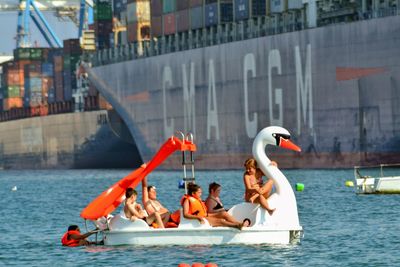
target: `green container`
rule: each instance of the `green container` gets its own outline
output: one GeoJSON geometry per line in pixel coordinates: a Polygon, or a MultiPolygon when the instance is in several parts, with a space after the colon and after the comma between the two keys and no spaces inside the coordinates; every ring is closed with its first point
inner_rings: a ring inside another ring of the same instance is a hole
{"type": "Polygon", "coordinates": [[[23,59],[26,60],[30,59],[30,48],[18,48],[14,50],[14,58],[17,60],[23,59]]]}
{"type": "Polygon", "coordinates": [[[21,93],[20,86],[7,86],[9,87],[5,87],[3,93],[5,98],[8,98],[21,97],[21,93]]]}
{"type": "Polygon", "coordinates": [[[94,20],[112,20],[112,7],[110,4],[106,3],[99,3],[94,5],[94,20]]]}
{"type": "Polygon", "coordinates": [[[42,58],[42,49],[40,48],[30,48],[30,59],[33,60],[41,60],[42,58]]]}
{"type": "Polygon", "coordinates": [[[64,70],[76,70],[76,65],[80,60],[81,55],[64,55],[64,59],[63,64],[64,70]]]}
{"type": "Polygon", "coordinates": [[[166,13],[170,13],[175,12],[176,8],[176,0],[164,0],[163,3],[163,11],[164,15],[166,13]]]}

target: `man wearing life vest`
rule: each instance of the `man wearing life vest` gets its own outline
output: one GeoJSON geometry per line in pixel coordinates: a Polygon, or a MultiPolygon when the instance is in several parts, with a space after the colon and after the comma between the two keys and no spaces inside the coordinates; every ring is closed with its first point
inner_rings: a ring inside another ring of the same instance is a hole
{"type": "Polygon", "coordinates": [[[95,233],[99,231],[96,229],[84,234],[81,234],[80,231],[79,227],[76,225],[69,225],[68,230],[63,236],[61,240],[63,246],[74,247],[78,246],[96,244],[95,242],[90,242],[86,240],[86,238],[95,233]]]}
{"type": "Polygon", "coordinates": [[[245,223],[227,221],[226,219],[221,217],[211,216],[208,214],[207,209],[205,205],[201,199],[202,191],[201,186],[194,184],[188,184],[188,194],[183,197],[181,201],[183,208],[183,216],[188,219],[197,219],[201,224],[205,223],[205,218],[209,222],[211,226],[222,226],[235,227],[241,229],[249,225],[245,223]]]}

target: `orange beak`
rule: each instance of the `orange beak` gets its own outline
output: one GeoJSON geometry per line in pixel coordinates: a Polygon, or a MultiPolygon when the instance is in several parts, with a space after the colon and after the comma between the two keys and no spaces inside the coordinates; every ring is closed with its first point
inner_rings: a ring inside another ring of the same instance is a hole
{"type": "Polygon", "coordinates": [[[280,143],[279,145],[280,147],[292,150],[299,152],[301,152],[301,148],[299,147],[288,139],[285,139],[281,137],[280,139],[280,143]]]}

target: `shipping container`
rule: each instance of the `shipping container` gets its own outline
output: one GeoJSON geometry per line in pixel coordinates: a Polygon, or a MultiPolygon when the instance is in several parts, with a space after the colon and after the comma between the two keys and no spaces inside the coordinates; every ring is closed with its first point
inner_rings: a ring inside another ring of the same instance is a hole
{"type": "Polygon", "coordinates": [[[56,102],[60,102],[64,101],[63,84],[63,72],[55,72],[54,81],[55,100],[56,102]]]}
{"type": "Polygon", "coordinates": [[[189,31],[188,30],[190,29],[189,14],[189,9],[184,9],[186,10],[181,10],[176,12],[176,22],[177,32],[189,31]]]}
{"type": "Polygon", "coordinates": [[[266,0],[250,0],[252,1],[251,12],[251,17],[263,16],[267,15],[267,11],[266,0]]]}
{"type": "Polygon", "coordinates": [[[204,24],[206,27],[210,26],[217,25],[219,20],[218,15],[218,3],[216,2],[214,3],[213,3],[205,5],[204,12],[204,24]]]}
{"type": "Polygon", "coordinates": [[[196,7],[203,6],[204,2],[204,0],[189,0],[190,2],[190,7],[196,7]]]}
{"type": "Polygon", "coordinates": [[[176,0],[163,0],[163,13],[165,14],[175,12],[176,8],[176,0]]]}
{"type": "Polygon", "coordinates": [[[218,0],[205,0],[205,5],[207,5],[219,2],[218,0]]]}
{"type": "Polygon", "coordinates": [[[9,110],[15,108],[19,108],[23,107],[23,99],[20,97],[16,97],[12,98],[4,98],[3,101],[3,110],[9,110]]]}
{"type": "Polygon", "coordinates": [[[7,72],[4,73],[5,77],[3,85],[7,86],[8,85],[24,85],[24,73],[22,70],[18,69],[8,69],[7,72]]]}
{"type": "Polygon", "coordinates": [[[124,11],[126,10],[127,6],[127,0],[114,0],[113,4],[114,4],[113,8],[114,7],[113,11],[114,9],[114,14],[119,14],[124,11]]]}
{"type": "Polygon", "coordinates": [[[94,29],[96,33],[96,35],[103,35],[103,36],[107,35],[112,32],[113,28],[113,25],[112,20],[102,20],[100,21],[96,21],[94,24],[94,29]]]}
{"type": "Polygon", "coordinates": [[[286,11],[287,7],[287,0],[270,0],[270,7],[271,13],[281,13],[285,11],[286,11]]]}
{"type": "Polygon", "coordinates": [[[139,36],[138,34],[139,28],[139,24],[136,22],[135,22],[127,25],[128,38],[128,42],[133,42],[138,41],[139,36]]]}
{"type": "Polygon", "coordinates": [[[151,36],[156,37],[162,36],[163,33],[162,28],[162,17],[160,16],[158,17],[152,17],[151,20],[151,36]]]}
{"type": "Polygon", "coordinates": [[[22,86],[18,85],[10,85],[6,87],[3,87],[3,97],[6,98],[22,97],[23,95],[24,89],[22,86]]]}
{"type": "Polygon", "coordinates": [[[136,22],[137,22],[137,6],[136,2],[132,2],[134,3],[128,3],[127,6],[127,23],[130,24],[136,22]]]}
{"type": "Polygon", "coordinates": [[[48,91],[55,86],[53,84],[54,81],[52,77],[42,77],[42,92],[44,97],[46,97],[48,95],[48,91]]]}
{"type": "Polygon", "coordinates": [[[55,94],[55,88],[53,87],[54,88],[50,88],[48,91],[47,98],[47,102],[50,103],[50,104],[55,102],[56,101],[55,94]]]}
{"type": "Polygon", "coordinates": [[[222,3],[220,4],[219,13],[219,23],[228,23],[233,21],[233,3],[222,3]]]}
{"type": "Polygon", "coordinates": [[[24,77],[34,77],[41,76],[42,70],[42,66],[41,62],[31,62],[31,63],[24,66],[24,77]]]}
{"type": "Polygon", "coordinates": [[[95,3],[93,9],[93,16],[95,21],[102,20],[111,20],[112,18],[112,7],[111,3],[107,2],[97,2],[99,3],[95,3]]]}
{"type": "Polygon", "coordinates": [[[288,9],[302,9],[303,7],[303,0],[288,0],[288,9]]]}
{"type": "Polygon", "coordinates": [[[170,13],[168,14],[164,14],[163,17],[163,33],[164,35],[168,35],[176,33],[176,20],[175,13],[170,13]]]}
{"type": "Polygon", "coordinates": [[[162,16],[163,11],[163,7],[162,0],[151,0],[150,6],[151,8],[151,16],[153,17],[157,17],[162,16]]]}
{"type": "Polygon", "coordinates": [[[18,48],[14,50],[14,59],[17,60],[38,60],[38,61],[42,60],[42,48],[18,48]]]}
{"type": "Polygon", "coordinates": [[[53,63],[54,61],[54,72],[61,72],[63,69],[63,57],[61,56],[54,56],[53,63]]]}
{"type": "Polygon", "coordinates": [[[63,41],[63,50],[64,54],[81,54],[82,52],[82,50],[80,44],[80,40],[78,39],[67,39],[63,41]]]}
{"type": "Polygon", "coordinates": [[[40,77],[29,77],[31,78],[27,78],[25,84],[25,95],[26,95],[32,92],[42,92],[42,78],[40,77]]]}
{"type": "Polygon", "coordinates": [[[249,18],[249,0],[235,0],[234,7],[234,17],[235,21],[244,20],[249,18]]]}
{"type": "Polygon", "coordinates": [[[177,11],[189,9],[190,5],[190,4],[189,0],[176,0],[176,7],[177,11]]]}
{"type": "Polygon", "coordinates": [[[203,7],[201,6],[196,6],[198,7],[191,8],[190,11],[190,28],[193,29],[198,29],[203,27],[204,26],[203,19],[203,7]]]}
{"type": "Polygon", "coordinates": [[[64,55],[63,65],[63,69],[66,71],[71,71],[76,70],[77,66],[80,63],[81,57],[80,55],[64,55]]]}
{"type": "Polygon", "coordinates": [[[53,76],[54,74],[54,65],[51,63],[43,63],[42,66],[42,75],[45,76],[53,76]]]}

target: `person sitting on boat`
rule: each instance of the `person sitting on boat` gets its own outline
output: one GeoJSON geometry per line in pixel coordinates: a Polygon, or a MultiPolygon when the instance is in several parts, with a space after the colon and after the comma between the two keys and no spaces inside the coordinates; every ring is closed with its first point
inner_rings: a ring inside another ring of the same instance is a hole
{"type": "MultiPolygon", "coordinates": [[[[258,168],[256,160],[253,158],[249,158],[244,162],[245,172],[243,178],[244,183],[245,187],[245,202],[258,203],[271,214],[275,211],[270,208],[267,200],[272,190],[273,184],[273,180],[269,179],[264,185],[262,177],[264,174],[261,169],[258,168]]],[[[276,162],[272,161],[271,165],[277,166],[276,162]]]]}
{"type": "Polygon", "coordinates": [[[142,207],[139,203],[136,202],[137,196],[137,191],[132,188],[127,188],[125,194],[126,199],[125,200],[125,205],[123,210],[124,216],[132,221],[138,220],[136,219],[141,219],[145,220],[147,224],[151,226],[153,222],[156,222],[159,228],[164,228],[160,214],[157,212],[152,213],[154,214],[148,215],[147,213],[142,207]]]}
{"type": "MultiPolygon", "coordinates": [[[[213,217],[221,218],[233,223],[239,223],[236,219],[227,212],[222,203],[219,196],[221,191],[221,185],[215,182],[209,184],[209,195],[206,200],[205,203],[208,212],[208,216],[213,217]]],[[[249,223],[246,224],[249,225],[249,223]]]]}
{"type": "Polygon", "coordinates": [[[205,223],[205,218],[209,222],[211,226],[222,226],[235,227],[242,230],[242,227],[247,227],[250,223],[248,219],[245,219],[243,223],[237,222],[232,222],[218,216],[215,216],[208,214],[206,205],[204,203],[201,199],[202,191],[201,187],[198,185],[192,183],[188,185],[188,194],[183,197],[181,201],[181,205],[183,206],[183,216],[187,219],[197,219],[201,224],[205,223]]]}
{"type": "Polygon", "coordinates": [[[142,202],[146,211],[149,215],[151,215],[155,212],[159,213],[162,219],[164,225],[165,227],[170,219],[170,214],[169,210],[162,205],[160,201],[157,200],[157,194],[156,187],[152,185],[150,186],[147,185],[147,177],[145,177],[142,181],[142,202]]]}
{"type": "Polygon", "coordinates": [[[86,239],[88,237],[97,232],[98,232],[98,229],[93,230],[84,234],[81,234],[79,227],[76,225],[70,225],[67,231],[63,236],[61,240],[62,245],[65,246],[74,247],[78,246],[98,244],[103,244],[101,243],[91,242],[86,239]]]}

